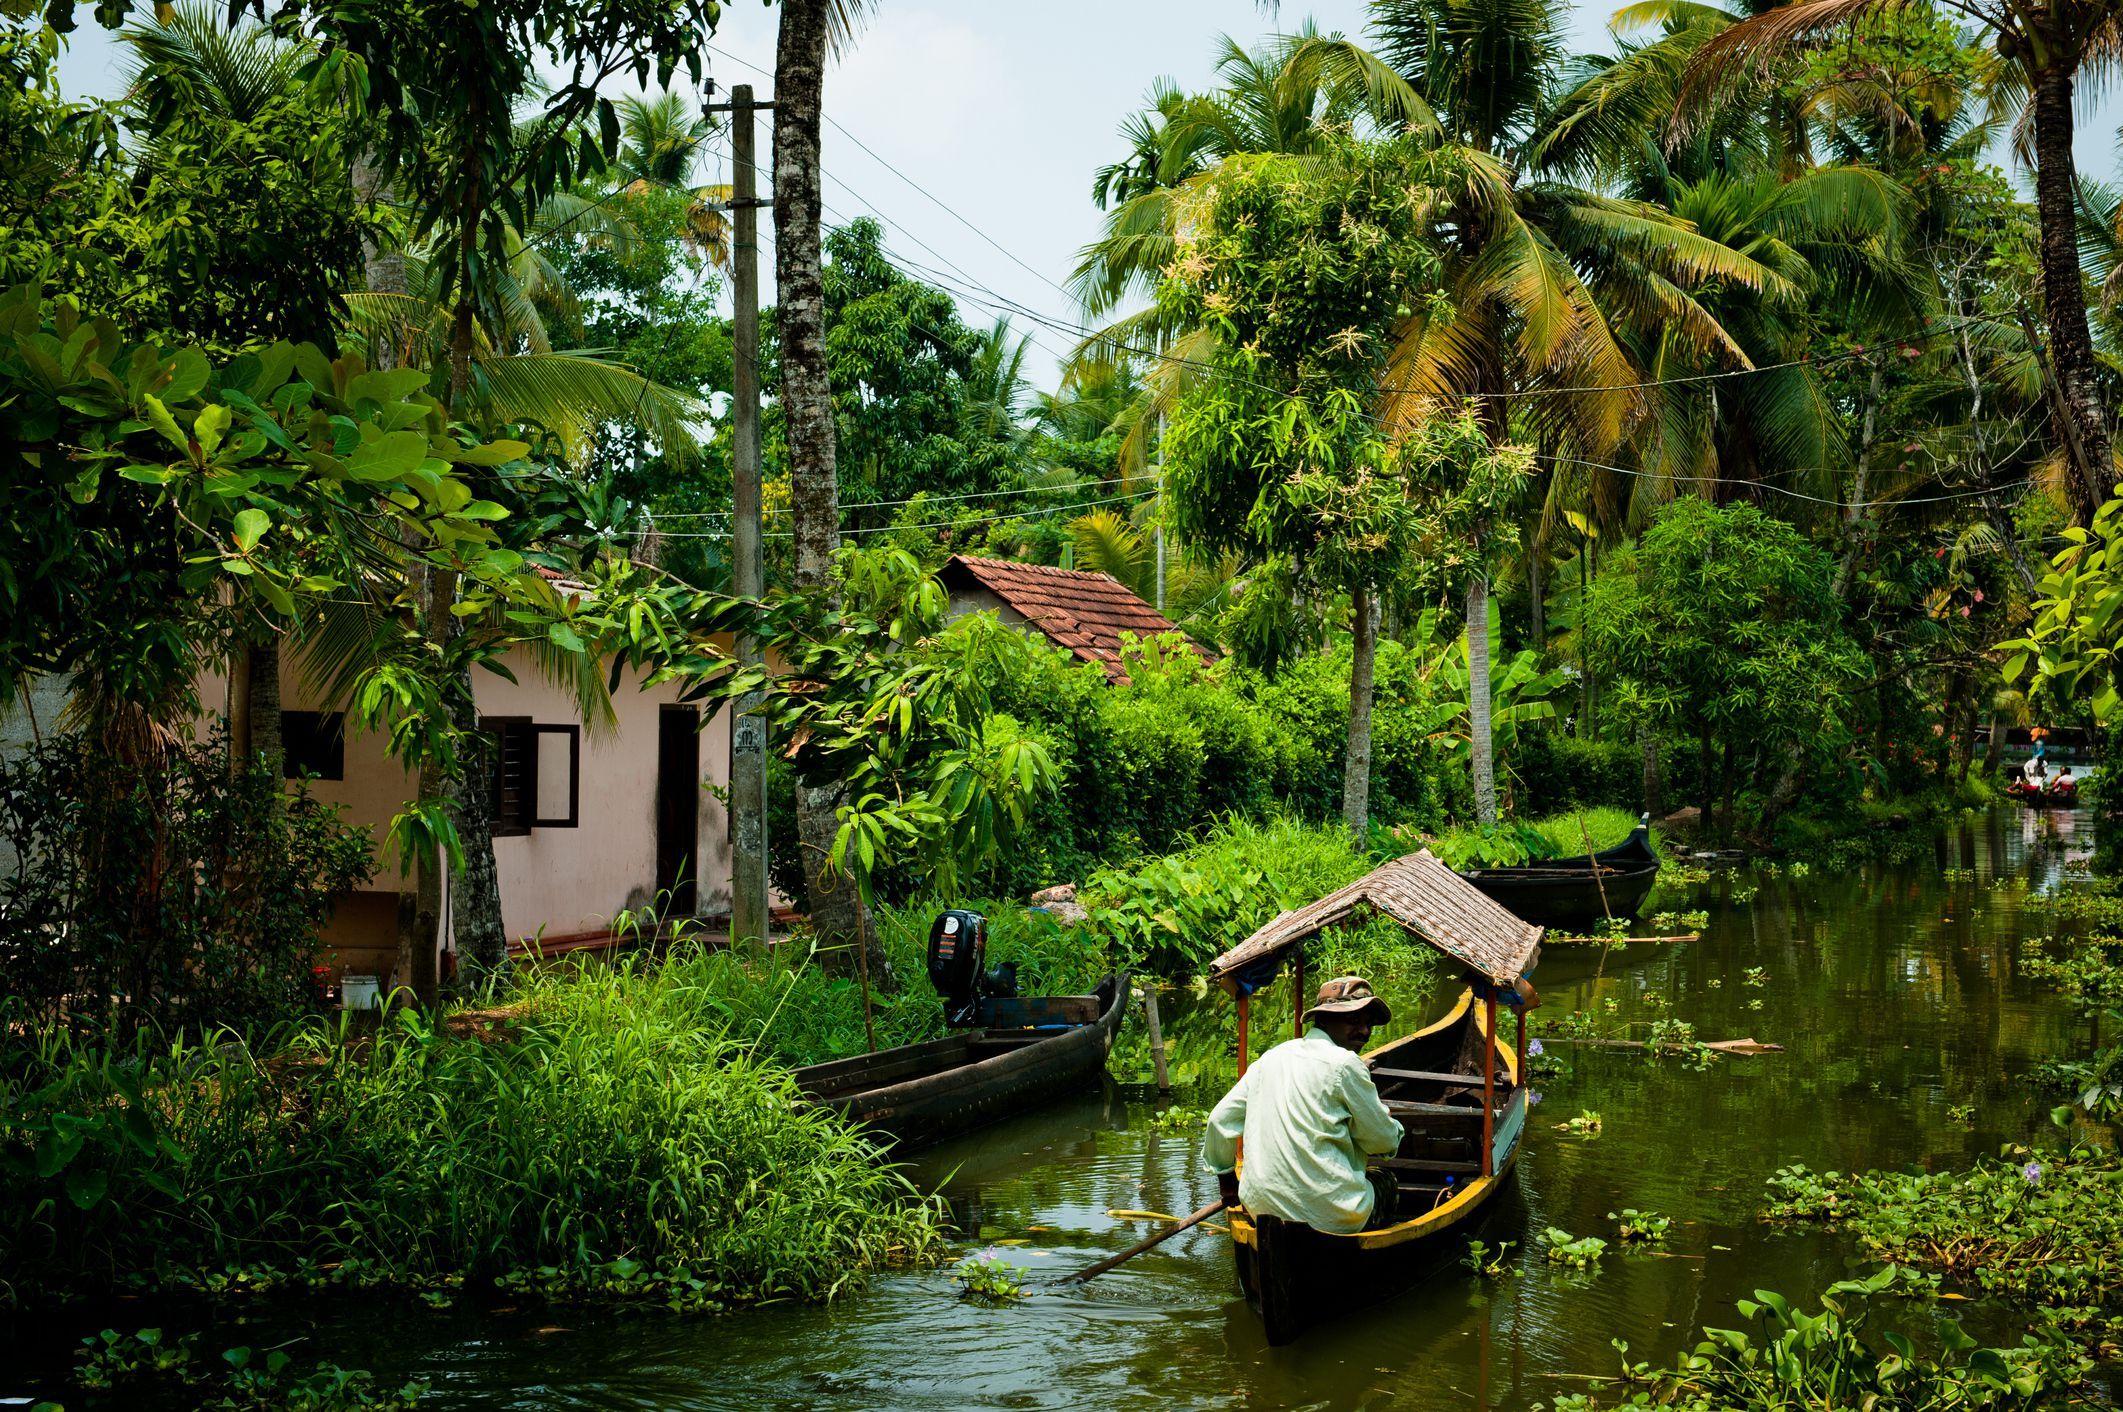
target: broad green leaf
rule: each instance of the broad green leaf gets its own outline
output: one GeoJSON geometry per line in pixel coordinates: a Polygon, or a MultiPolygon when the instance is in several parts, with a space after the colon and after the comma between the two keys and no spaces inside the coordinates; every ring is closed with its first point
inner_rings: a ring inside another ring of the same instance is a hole
{"type": "Polygon", "coordinates": [[[247,508],[238,512],[234,519],[234,537],[240,551],[248,555],[271,526],[271,518],[265,511],[255,508],[247,508]]]}
{"type": "Polygon", "coordinates": [[[358,375],[349,381],[344,396],[350,402],[366,400],[382,403],[402,402],[414,392],[426,386],[428,379],[427,373],[417,368],[402,367],[393,369],[369,371],[358,375]]]}
{"type": "Polygon", "coordinates": [[[448,452],[448,459],[457,464],[485,467],[496,467],[527,458],[530,453],[530,445],[519,441],[504,440],[487,443],[476,447],[461,448],[448,452]]]}
{"type": "Polygon", "coordinates": [[[355,447],[347,459],[348,472],[354,479],[366,482],[377,482],[401,479],[427,458],[426,438],[413,431],[390,432],[355,447]]]}

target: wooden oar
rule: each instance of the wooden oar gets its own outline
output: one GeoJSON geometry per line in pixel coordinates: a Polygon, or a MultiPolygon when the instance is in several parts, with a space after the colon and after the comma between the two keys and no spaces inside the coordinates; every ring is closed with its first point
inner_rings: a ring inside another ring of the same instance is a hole
{"type": "Polygon", "coordinates": [[[1219,1199],[1160,1232],[1135,1243],[1124,1250],[1064,1277],[1056,1283],[1062,1284],[1087,1281],[1107,1272],[1130,1259],[1158,1245],[1171,1237],[1196,1225],[1225,1209],[1226,1202],[1219,1199]]]}

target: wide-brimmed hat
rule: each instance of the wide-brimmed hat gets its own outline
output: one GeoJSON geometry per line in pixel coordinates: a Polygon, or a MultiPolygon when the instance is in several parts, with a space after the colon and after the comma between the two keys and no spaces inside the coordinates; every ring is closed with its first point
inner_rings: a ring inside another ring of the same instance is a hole
{"type": "Polygon", "coordinates": [[[1366,1016],[1374,1026],[1388,1024],[1391,1018],[1390,1010],[1384,1002],[1376,996],[1369,982],[1360,976],[1345,976],[1328,981],[1320,986],[1313,1006],[1304,1013],[1306,1021],[1324,1015],[1340,1017],[1366,1016]]]}

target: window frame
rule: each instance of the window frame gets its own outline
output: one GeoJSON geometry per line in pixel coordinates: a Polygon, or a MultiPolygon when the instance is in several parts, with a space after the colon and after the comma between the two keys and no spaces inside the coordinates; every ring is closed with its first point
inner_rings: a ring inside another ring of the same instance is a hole
{"type": "Polygon", "coordinates": [[[530,828],[576,828],[580,826],[580,801],[581,727],[575,724],[552,724],[532,723],[529,728],[531,739],[531,771],[532,779],[530,828]],[[541,753],[540,738],[547,735],[564,735],[568,744],[567,770],[568,796],[566,812],[563,816],[549,818],[539,815],[543,804],[542,792],[537,785],[541,753]]]}

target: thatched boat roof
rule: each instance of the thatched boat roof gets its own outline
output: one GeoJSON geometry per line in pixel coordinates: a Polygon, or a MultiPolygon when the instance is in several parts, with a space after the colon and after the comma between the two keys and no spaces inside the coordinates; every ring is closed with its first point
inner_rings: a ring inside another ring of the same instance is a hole
{"type": "Polygon", "coordinates": [[[1276,961],[1325,929],[1370,914],[1386,916],[1465,970],[1507,987],[1532,968],[1545,929],[1520,920],[1426,850],[1390,862],[1329,895],[1297,909],[1284,912],[1211,964],[1210,975],[1219,981],[1263,962],[1276,961]]]}

